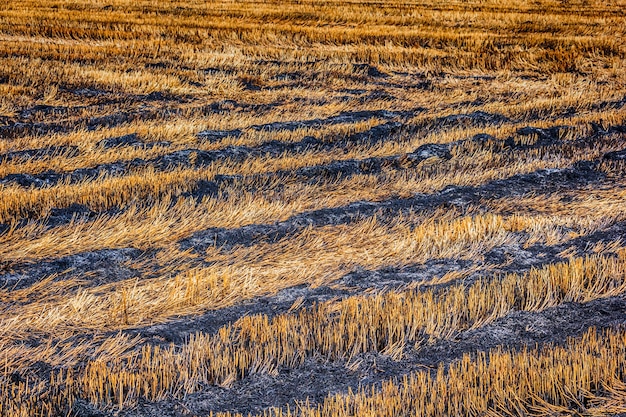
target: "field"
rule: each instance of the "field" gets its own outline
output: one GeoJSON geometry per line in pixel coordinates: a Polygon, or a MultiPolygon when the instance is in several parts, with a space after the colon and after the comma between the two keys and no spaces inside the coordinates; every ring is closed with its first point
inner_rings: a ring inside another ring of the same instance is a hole
{"type": "Polygon", "coordinates": [[[321,0],[3,0],[0,9],[0,416],[268,416],[626,416],[626,0],[485,0],[479,1],[321,0]]]}

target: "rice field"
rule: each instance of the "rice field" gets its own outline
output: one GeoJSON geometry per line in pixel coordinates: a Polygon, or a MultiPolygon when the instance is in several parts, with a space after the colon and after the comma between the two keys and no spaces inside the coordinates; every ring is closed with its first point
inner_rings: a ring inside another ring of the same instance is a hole
{"type": "Polygon", "coordinates": [[[539,416],[626,416],[626,0],[535,1],[281,0],[257,2],[249,0],[6,0],[0,4],[0,416],[152,417],[539,416]]]}

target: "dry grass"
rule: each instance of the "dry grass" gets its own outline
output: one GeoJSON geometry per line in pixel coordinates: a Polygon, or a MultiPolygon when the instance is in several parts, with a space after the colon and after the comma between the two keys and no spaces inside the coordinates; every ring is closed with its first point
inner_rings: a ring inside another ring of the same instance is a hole
{"type": "MultiPolygon", "coordinates": [[[[0,416],[66,415],[78,399],[109,413],[148,401],[182,399],[210,384],[228,387],[256,372],[280,379],[282,368],[296,371],[304,361],[315,357],[356,371],[359,355],[377,352],[401,363],[407,351],[481,327],[515,311],[541,311],[570,302],[584,303],[626,293],[623,240],[605,231],[626,221],[625,162],[603,159],[603,154],[623,149],[626,118],[626,3],[622,0],[576,2],[500,0],[476,2],[377,2],[140,0],[78,1],[8,0],[0,4],[0,346],[5,366],[0,376],[0,416]],[[176,326],[179,320],[281,294],[297,287],[306,293],[321,286],[348,291],[343,298],[310,306],[302,296],[283,314],[244,316],[214,332],[195,332],[184,344],[168,346],[124,332],[150,325],[176,326]],[[227,248],[210,245],[203,251],[181,248],[181,241],[199,232],[266,225],[270,229],[303,213],[326,209],[327,223],[301,224],[276,240],[250,234],[227,248]],[[490,182],[543,170],[577,169],[579,161],[594,161],[599,180],[545,184],[538,173],[528,194],[490,198],[490,182]],[[433,262],[466,264],[394,287],[351,288],[338,283],[349,273],[408,269],[433,262]],[[442,197],[425,209],[362,216],[336,225],[332,218],[357,202],[390,202],[422,193],[442,197]],[[3,180],[10,175],[39,176],[91,168],[105,164],[130,165],[123,173],[28,188],[3,180]],[[399,159],[374,172],[362,171],[307,178],[297,170],[374,157],[399,159]],[[198,154],[168,169],[150,161],[185,150],[231,152],[236,149],[247,157],[220,157],[209,164],[195,165],[198,154]],[[246,154],[250,148],[296,144],[311,135],[328,146],[297,152],[246,154]],[[391,121],[403,123],[399,131],[357,145],[345,140],[391,121]],[[412,162],[413,152],[422,146],[450,144],[450,155],[412,162]],[[150,146],[103,147],[100,141],[131,134],[150,146]],[[449,186],[472,187],[472,201],[442,201],[449,186]],[[100,252],[137,248],[130,260],[94,261],[100,252]],[[59,211],[79,204],[95,213],[92,217],[59,218],[59,211]],[[215,181],[225,175],[233,179],[217,181],[218,193],[195,198],[199,183],[215,181]],[[242,132],[212,141],[197,137],[205,129],[242,132]],[[375,110],[392,113],[323,122],[337,115],[375,110]],[[6,157],[35,149],[53,149],[50,155],[6,157]],[[132,277],[109,275],[108,267],[134,271],[132,277]],[[280,129],[269,123],[319,121],[280,129]],[[544,129],[528,136],[519,132],[526,125],[544,129]],[[540,268],[521,267],[543,255],[540,268]],[[491,261],[497,251],[505,260],[491,261]]],[[[415,373],[374,388],[328,397],[324,402],[292,409],[267,409],[265,416],[414,415],[606,415],[624,412],[624,331],[590,332],[564,346],[545,346],[537,350],[476,352],[435,372],[415,373]]]]}
{"type": "MultiPolygon", "coordinates": [[[[598,416],[613,415],[626,411],[624,392],[624,346],[626,335],[623,330],[598,333],[593,329],[578,339],[570,339],[566,346],[546,346],[541,349],[525,349],[520,352],[496,350],[486,353],[481,352],[474,358],[467,355],[446,369],[441,365],[435,376],[426,372],[414,373],[398,381],[386,381],[381,388],[331,396],[318,406],[303,404],[291,411],[276,409],[268,410],[261,415],[274,417],[301,416],[313,417],[330,416],[393,416],[413,413],[430,416],[467,415],[527,415],[548,416],[557,414],[598,416]]],[[[221,417],[241,415],[230,413],[217,413],[221,417]]]]}
{"type": "MultiPolygon", "coordinates": [[[[470,286],[456,285],[444,290],[394,292],[368,297],[352,297],[342,301],[322,304],[312,310],[278,316],[270,320],[265,316],[244,317],[233,325],[222,328],[214,335],[195,334],[184,346],[165,348],[145,346],[134,354],[112,359],[110,350],[105,352],[88,363],[84,371],[77,375],[59,374],[64,388],[56,392],[56,383],[51,386],[53,401],[71,403],[76,394],[95,403],[125,406],[132,403],[139,397],[155,400],[192,393],[207,383],[228,386],[249,373],[275,373],[280,366],[297,366],[309,356],[321,356],[328,359],[343,358],[347,360],[361,353],[375,351],[401,359],[406,344],[414,344],[416,348],[429,339],[448,338],[462,330],[480,327],[516,310],[539,311],[567,302],[586,302],[623,293],[626,288],[624,259],[593,257],[573,259],[569,262],[532,270],[524,276],[509,275],[497,280],[480,280],[470,286]]],[[[117,340],[115,346],[122,353],[130,341],[117,340]]],[[[449,369],[448,374],[452,379],[456,373],[449,369]]],[[[34,389],[27,384],[20,389],[34,389]]]]}

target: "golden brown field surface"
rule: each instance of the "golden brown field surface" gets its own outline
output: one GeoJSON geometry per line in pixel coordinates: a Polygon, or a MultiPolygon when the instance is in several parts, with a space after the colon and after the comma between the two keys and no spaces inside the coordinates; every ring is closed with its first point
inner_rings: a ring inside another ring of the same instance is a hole
{"type": "Polygon", "coordinates": [[[359,416],[626,416],[626,0],[568,0],[400,1],[3,0],[0,4],[0,416],[199,416],[330,417],[359,416]]]}

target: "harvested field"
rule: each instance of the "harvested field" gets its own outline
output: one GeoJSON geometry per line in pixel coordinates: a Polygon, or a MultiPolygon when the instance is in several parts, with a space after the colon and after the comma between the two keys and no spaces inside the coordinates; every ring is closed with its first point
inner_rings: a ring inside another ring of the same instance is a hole
{"type": "Polygon", "coordinates": [[[490,416],[620,416],[626,411],[626,1],[495,0],[450,2],[387,0],[378,1],[6,0],[0,4],[0,354],[0,416],[155,417],[490,416]]]}

